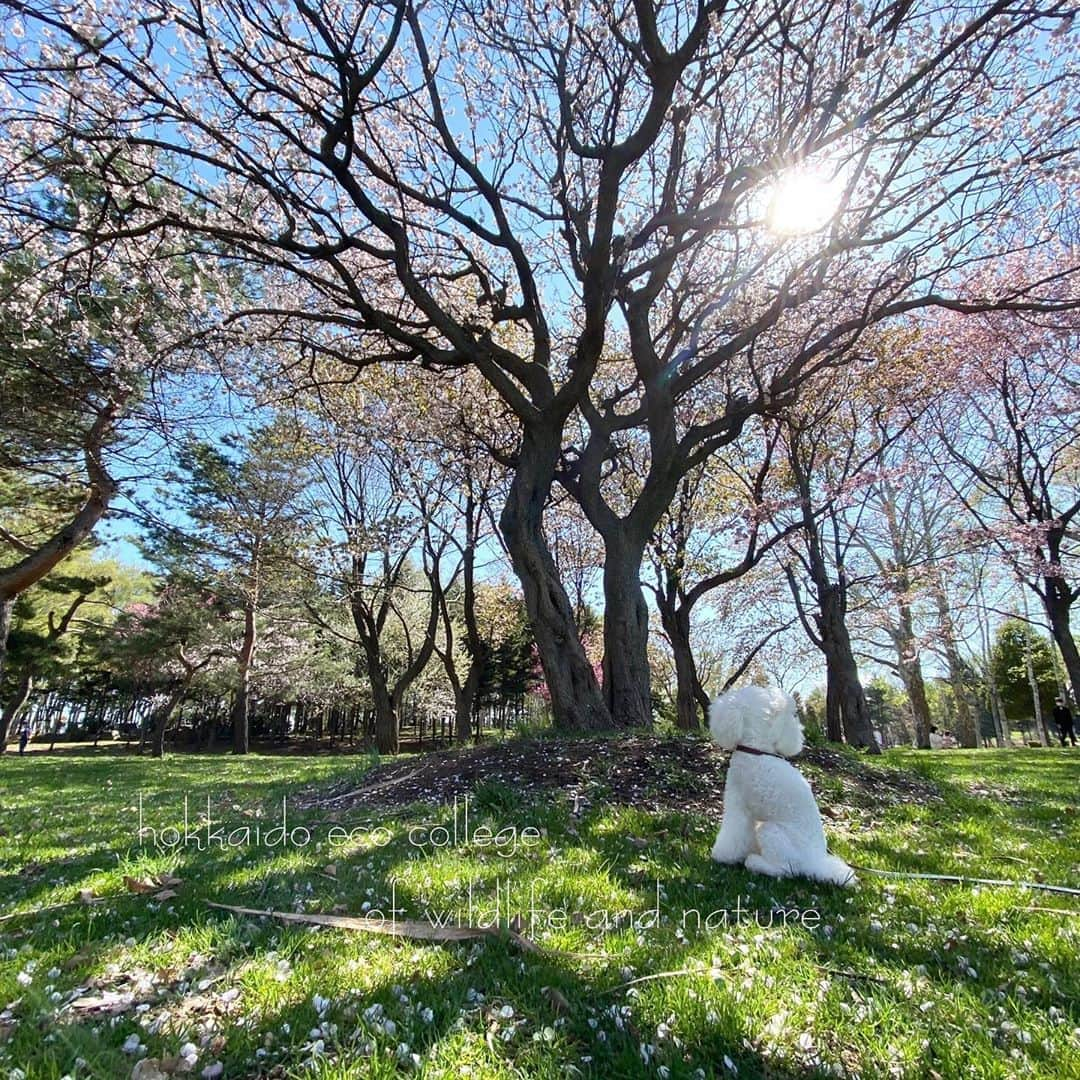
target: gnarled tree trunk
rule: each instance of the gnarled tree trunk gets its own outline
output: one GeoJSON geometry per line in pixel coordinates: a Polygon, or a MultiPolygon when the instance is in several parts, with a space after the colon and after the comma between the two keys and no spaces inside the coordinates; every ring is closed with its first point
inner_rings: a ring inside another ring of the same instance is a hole
{"type": "Polygon", "coordinates": [[[500,522],[514,569],[522,585],[526,608],[548,690],[556,726],[564,730],[600,730],[612,727],[612,718],[579,637],[570,600],[564,589],[542,529],[542,513],[551,489],[559,441],[553,437],[541,440],[527,431],[500,522]]]}

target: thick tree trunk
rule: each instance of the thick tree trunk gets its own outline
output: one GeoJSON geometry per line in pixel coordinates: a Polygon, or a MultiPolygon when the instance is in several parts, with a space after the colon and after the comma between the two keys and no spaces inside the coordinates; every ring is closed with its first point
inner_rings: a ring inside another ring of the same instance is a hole
{"type": "Polygon", "coordinates": [[[381,754],[397,754],[399,750],[399,717],[387,681],[380,656],[368,653],[368,672],[372,693],[375,725],[374,730],[376,750],[381,754]]]}
{"type": "Polygon", "coordinates": [[[875,754],[880,752],[869,718],[869,712],[847,628],[843,616],[839,586],[831,586],[821,591],[821,614],[819,626],[823,650],[826,654],[828,679],[838,705],[845,740],[851,745],[875,754]]]}
{"type": "Polygon", "coordinates": [[[522,585],[525,603],[549,693],[555,725],[564,730],[601,730],[613,727],[611,715],[579,637],[571,605],[542,531],[542,515],[551,487],[558,450],[557,440],[539,443],[533,434],[526,433],[515,474],[501,515],[500,524],[515,571],[522,585]]]}
{"type": "Polygon", "coordinates": [[[89,487],[86,499],[76,513],[50,537],[15,563],[0,570],[0,681],[3,676],[14,599],[48,574],[88,537],[106,512],[117,489],[117,484],[107,472],[102,461],[102,450],[126,398],[126,394],[115,400],[110,400],[100,411],[86,434],[83,444],[83,456],[89,487]]]}
{"type": "Polygon", "coordinates": [[[0,754],[5,752],[12,726],[29,697],[33,684],[32,677],[29,672],[25,672],[21,677],[11,697],[4,705],[3,711],[0,715],[0,754]]]}
{"type": "Polygon", "coordinates": [[[648,658],[648,611],[640,579],[643,548],[608,541],[606,549],[603,580],[605,601],[604,620],[603,690],[608,711],[616,726],[650,728],[652,724],[650,672],[648,658]]]}
{"type": "Polygon", "coordinates": [[[1046,580],[1045,605],[1050,624],[1052,634],[1061,654],[1071,686],[1074,712],[1080,703],[1080,655],[1070,625],[1071,596],[1067,583],[1062,579],[1055,578],[1046,580]]]}

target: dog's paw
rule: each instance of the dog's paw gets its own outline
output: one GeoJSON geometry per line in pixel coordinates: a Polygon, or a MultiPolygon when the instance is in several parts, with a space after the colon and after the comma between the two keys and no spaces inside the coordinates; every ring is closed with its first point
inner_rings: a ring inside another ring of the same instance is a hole
{"type": "Polygon", "coordinates": [[[732,845],[731,843],[722,841],[718,838],[714,844],[710,853],[712,861],[724,865],[742,865],[749,852],[746,847],[732,845]]]}
{"type": "Polygon", "coordinates": [[[752,853],[745,858],[745,868],[753,872],[777,878],[788,876],[784,868],[770,862],[758,853],[752,853]]]}

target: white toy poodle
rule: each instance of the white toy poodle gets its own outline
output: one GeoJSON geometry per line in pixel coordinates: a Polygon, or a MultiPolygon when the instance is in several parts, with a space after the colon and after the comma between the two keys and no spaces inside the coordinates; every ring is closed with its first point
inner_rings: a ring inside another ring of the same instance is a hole
{"type": "Polygon", "coordinates": [[[803,749],[803,735],[793,699],[780,689],[749,686],[725,692],[710,706],[710,734],[720,747],[733,751],[724,790],[722,823],[711,854],[716,863],[743,864],[751,871],[777,877],[800,876],[847,886],[856,880],[853,871],[841,858],[828,854],[821,818],[810,786],[794,765],[784,759],[797,755],[803,749]]]}

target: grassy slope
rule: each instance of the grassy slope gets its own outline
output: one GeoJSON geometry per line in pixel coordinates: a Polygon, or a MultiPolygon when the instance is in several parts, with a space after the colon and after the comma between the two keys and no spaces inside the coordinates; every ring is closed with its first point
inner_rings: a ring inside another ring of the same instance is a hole
{"type": "MultiPolygon", "coordinates": [[[[85,887],[108,900],[0,921],[0,1024],[0,1075],[127,1077],[138,1057],[121,1049],[138,1041],[153,1058],[174,1055],[187,1040],[199,1046],[196,1073],[220,1061],[224,1076],[389,1077],[408,1071],[427,1077],[817,1076],[1080,1077],[1080,901],[1052,894],[866,876],[854,891],[761,879],[710,864],[707,855],[717,820],[614,806],[597,786],[578,817],[562,791],[526,802],[510,785],[481,784],[471,821],[542,829],[543,843],[507,858],[475,847],[434,853],[409,843],[409,826],[450,822],[446,807],[334,815],[288,808],[290,826],[307,824],[315,839],[305,847],[156,852],[136,841],[138,792],[143,792],[144,824],[179,823],[186,793],[193,822],[209,794],[214,822],[266,828],[280,823],[280,798],[360,772],[366,759],[92,758],[34,756],[0,761],[0,913],[65,902],[85,887]],[[539,910],[565,908],[567,926],[523,928],[559,954],[524,955],[504,941],[439,945],[236,917],[206,908],[207,898],[262,908],[315,911],[389,906],[391,879],[405,917],[458,906],[472,883],[475,907],[488,914],[498,886],[512,881],[512,911],[528,914],[531,888],[539,910]],[[127,892],[122,879],[164,871],[183,877],[175,898],[160,902],[127,892]],[[659,879],[661,924],[601,932],[581,922],[651,907],[659,879]],[[333,825],[386,826],[394,838],[382,848],[365,839],[332,849],[327,838],[333,825]],[[735,909],[755,913],[709,931],[680,931],[682,911],[735,909]],[[84,998],[124,992],[114,1016],[77,1012],[68,1002],[77,987],[84,998]],[[770,915],[777,906],[821,915],[816,927],[770,915]],[[640,976],[688,969],[699,972],[620,986],[640,976]]],[[[818,797],[837,812],[826,824],[834,850],[863,867],[1080,884],[1077,814],[1080,754],[1057,751],[889,753],[888,764],[919,768],[938,782],[943,800],[858,810],[846,804],[841,780],[817,772],[818,797]]]]}

